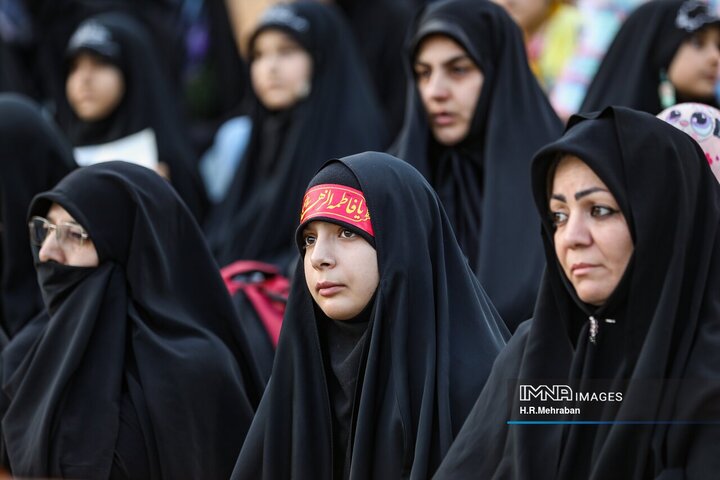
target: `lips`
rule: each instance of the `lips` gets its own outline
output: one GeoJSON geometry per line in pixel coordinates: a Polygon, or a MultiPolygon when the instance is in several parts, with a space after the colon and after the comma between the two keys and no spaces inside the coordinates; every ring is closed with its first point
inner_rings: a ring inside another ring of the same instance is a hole
{"type": "Polygon", "coordinates": [[[598,266],[594,264],[582,263],[576,263],[571,265],[571,273],[576,276],[581,276],[590,273],[591,270],[598,266]]]}
{"type": "Polygon", "coordinates": [[[434,125],[441,126],[449,126],[455,122],[455,115],[448,112],[443,111],[441,112],[431,114],[431,120],[434,125]]]}
{"type": "Polygon", "coordinates": [[[316,283],[316,290],[321,296],[325,297],[329,297],[334,295],[340,292],[344,287],[344,285],[338,283],[325,281],[316,283]]]}

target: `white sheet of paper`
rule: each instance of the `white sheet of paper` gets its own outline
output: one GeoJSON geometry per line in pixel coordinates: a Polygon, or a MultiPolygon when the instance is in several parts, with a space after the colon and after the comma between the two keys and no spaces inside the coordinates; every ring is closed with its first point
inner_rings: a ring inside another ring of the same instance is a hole
{"type": "Polygon", "coordinates": [[[84,146],[74,148],[75,159],[78,165],[82,167],[108,161],[119,160],[137,164],[154,170],[158,163],[158,153],[156,139],[154,132],[150,127],[141,131],[118,140],[103,144],[84,146]]]}

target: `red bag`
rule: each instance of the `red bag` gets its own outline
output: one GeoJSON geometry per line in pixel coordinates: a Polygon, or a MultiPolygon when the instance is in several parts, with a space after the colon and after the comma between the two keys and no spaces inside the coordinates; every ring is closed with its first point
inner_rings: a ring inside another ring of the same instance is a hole
{"type": "Polygon", "coordinates": [[[288,279],[280,274],[279,270],[275,266],[257,261],[237,261],[221,269],[221,275],[229,292],[232,297],[239,291],[243,292],[254,308],[274,348],[276,348],[289,293],[290,283],[288,279]]]}

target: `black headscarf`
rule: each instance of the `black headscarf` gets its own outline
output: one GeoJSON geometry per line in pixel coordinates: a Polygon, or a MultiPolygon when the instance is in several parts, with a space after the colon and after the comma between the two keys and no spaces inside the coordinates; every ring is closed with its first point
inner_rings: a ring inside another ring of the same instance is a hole
{"type": "Polygon", "coordinates": [[[404,129],[393,151],[421,171],[438,192],[451,220],[461,246],[480,281],[510,329],[531,316],[543,263],[536,218],[532,214],[532,202],[530,192],[529,165],[533,152],[561,134],[561,124],[529,68],[521,31],[501,6],[482,0],[450,0],[429,5],[419,16],[412,31],[408,58],[411,66],[422,39],[433,34],[446,35],[462,46],[484,74],[484,82],[469,132],[465,139],[453,147],[443,146],[435,140],[428,125],[425,111],[414,81],[408,89],[413,93],[406,114],[404,129]]]}
{"type": "Polygon", "coordinates": [[[153,171],[125,162],[106,162],[74,171],[50,191],[35,197],[29,215],[45,215],[53,201],[63,207],[87,230],[101,260],[98,267],[71,267],[52,262],[37,262],[38,275],[49,318],[15,372],[3,379],[3,389],[11,403],[1,423],[10,464],[15,475],[105,479],[120,472],[130,478],[228,478],[260,397],[262,385],[250,361],[246,341],[237,326],[231,302],[197,224],[172,188],[153,171]]]}
{"type": "Polygon", "coordinates": [[[437,478],[596,479],[715,478],[720,468],[717,446],[720,441],[720,308],[718,293],[720,285],[720,189],[698,145],[649,114],[611,106],[600,113],[572,117],[565,136],[542,149],[534,159],[532,173],[533,193],[541,216],[547,266],[532,321],[524,323],[498,358],[485,388],[439,472],[437,478]],[[554,232],[548,209],[548,185],[554,163],[565,153],[581,158],[610,189],[627,221],[635,249],[621,281],[603,307],[593,307],[580,301],[564,274],[554,251],[554,232]],[[542,419],[608,421],[607,425],[506,425],[507,420],[519,417],[519,402],[509,386],[547,379],[585,391],[600,383],[606,391],[622,393],[622,401],[590,403],[573,400],[567,405],[581,408],[580,415],[558,415],[542,419]],[[600,322],[595,345],[590,341],[590,315],[600,322]],[[611,423],[640,421],[646,424],[611,423]]]}
{"type": "Polygon", "coordinates": [[[334,0],[347,18],[370,74],[379,99],[383,106],[388,130],[391,136],[387,140],[392,141],[402,126],[406,95],[406,72],[403,63],[403,51],[404,41],[416,7],[406,0],[334,0]]]}
{"type": "MultiPolygon", "coordinates": [[[[717,24],[720,20],[709,12],[706,4],[696,0],[654,0],[639,6],[625,21],[608,50],[588,90],[580,111],[585,112],[599,110],[609,105],[620,105],[654,114],[660,113],[663,109],[658,91],[661,80],[661,71],[667,71],[681,43],[689,38],[696,31],[710,24],[717,24]]],[[[718,107],[716,98],[685,98],[677,91],[677,102],[697,101],[718,107]]]]}
{"type": "Polygon", "coordinates": [[[70,113],[68,118],[59,118],[60,122],[75,146],[97,145],[121,139],[149,128],[153,130],[157,144],[159,161],[166,163],[170,170],[170,181],[196,217],[201,220],[207,206],[204,188],[194,161],[191,148],[183,135],[183,127],[172,95],[173,91],[159,64],[159,55],[142,25],[124,13],[104,13],[92,17],[82,22],[67,45],[68,68],[72,58],[84,51],[100,57],[116,66],[122,72],[125,89],[122,99],[116,109],[105,118],[97,121],[89,122],[79,119],[74,113],[70,113]]]}
{"type": "Polygon", "coordinates": [[[240,259],[259,260],[275,264],[285,271],[294,255],[293,236],[297,221],[298,209],[308,181],[325,159],[382,147],[384,132],[382,115],[358,56],[351,33],[338,13],[331,6],[310,2],[274,6],[266,11],[250,41],[250,50],[259,33],[268,29],[278,29],[288,34],[310,53],[313,61],[310,94],[289,110],[271,113],[259,105],[253,119],[252,139],[224,201],[216,207],[206,229],[211,246],[219,263],[225,265],[240,259]]]}
{"type": "Polygon", "coordinates": [[[70,145],[52,121],[44,117],[38,106],[22,96],[14,94],[1,94],[0,99],[0,220],[2,225],[0,261],[1,271],[0,303],[2,309],[0,316],[3,332],[11,338],[36,314],[44,309],[38,286],[29,239],[26,214],[32,198],[37,194],[52,187],[75,167],[70,145]]]}
{"type": "MultiPolygon", "coordinates": [[[[359,332],[330,332],[333,338],[365,336],[352,412],[349,461],[344,471],[347,479],[392,478],[427,478],[438,466],[483,385],[494,358],[505,343],[508,332],[465,260],[436,194],[419,173],[408,164],[386,154],[367,152],[339,160],[356,178],[371,217],[380,278],[374,298],[358,320],[368,322],[359,332]]],[[[322,352],[328,347],[321,340],[323,316],[319,315],[306,284],[302,262],[298,263],[270,381],[233,474],[234,479],[308,478],[319,479],[333,478],[333,417],[338,401],[331,402],[322,352]]],[[[332,371],[344,377],[335,364],[332,371]]]]}

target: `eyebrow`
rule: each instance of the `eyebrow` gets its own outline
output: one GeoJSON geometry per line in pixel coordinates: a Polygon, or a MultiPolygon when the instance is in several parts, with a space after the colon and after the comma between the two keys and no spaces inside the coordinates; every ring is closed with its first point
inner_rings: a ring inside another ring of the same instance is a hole
{"type": "MultiPolygon", "coordinates": [[[[604,192],[609,193],[609,191],[600,187],[593,187],[583,190],[579,191],[574,194],[574,197],[577,201],[586,196],[596,192],[604,192]]],[[[562,194],[552,194],[550,198],[564,202],[568,202],[566,196],[562,194]]]]}
{"type": "MultiPolygon", "coordinates": [[[[442,62],[443,67],[466,59],[472,62],[472,60],[467,53],[462,53],[447,60],[442,62]]],[[[425,66],[431,66],[426,62],[424,62],[418,59],[414,63],[414,65],[425,66]]]]}

